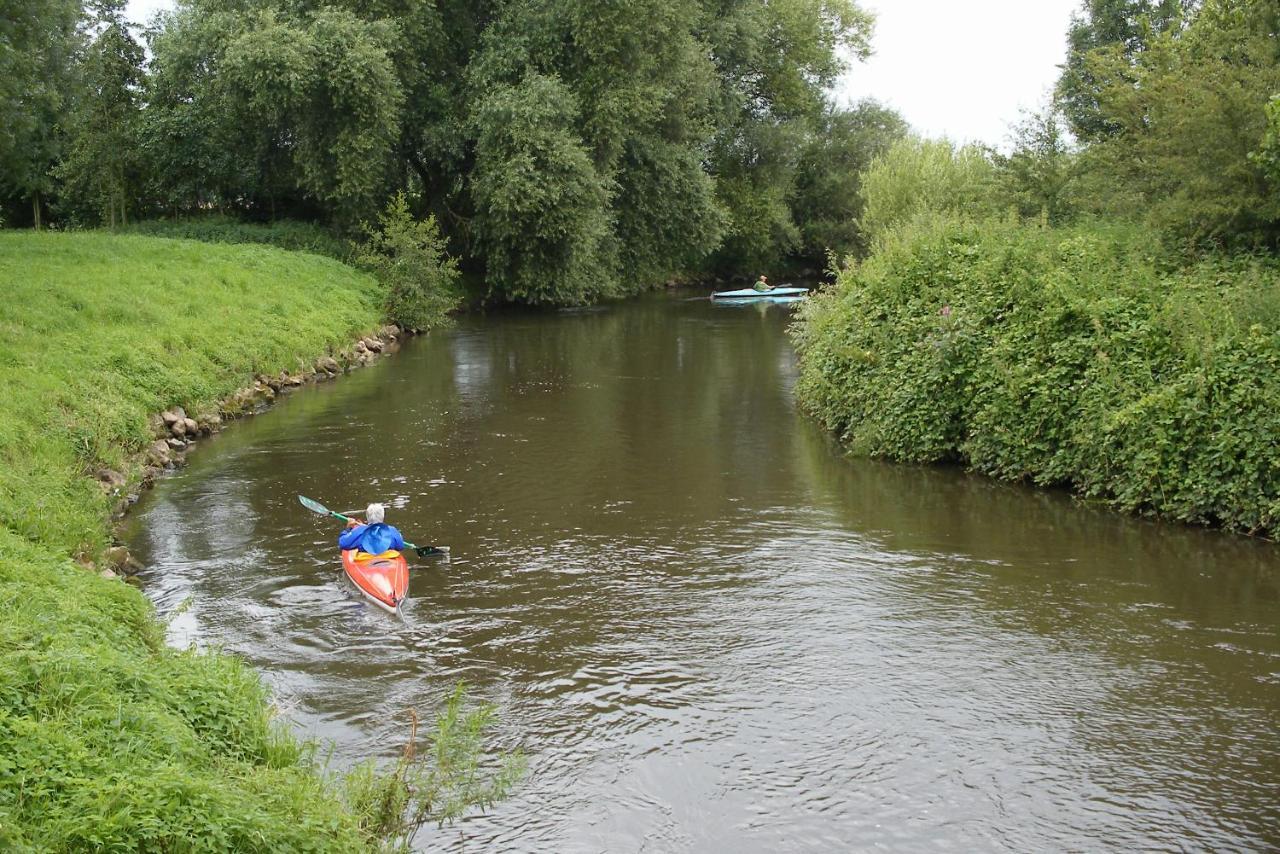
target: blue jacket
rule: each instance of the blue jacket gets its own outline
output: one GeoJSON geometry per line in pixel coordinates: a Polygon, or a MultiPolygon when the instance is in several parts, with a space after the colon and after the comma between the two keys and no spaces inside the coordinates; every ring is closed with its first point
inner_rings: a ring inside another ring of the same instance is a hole
{"type": "Polygon", "coordinates": [[[341,549],[355,549],[370,554],[378,554],[393,549],[401,550],[405,548],[405,542],[400,532],[394,527],[384,523],[370,525],[360,525],[346,530],[340,535],[338,542],[341,549]]]}

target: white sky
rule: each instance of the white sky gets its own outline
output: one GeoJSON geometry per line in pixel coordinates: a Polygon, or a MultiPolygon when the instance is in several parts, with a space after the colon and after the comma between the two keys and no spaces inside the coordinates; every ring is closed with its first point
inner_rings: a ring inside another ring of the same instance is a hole
{"type": "Polygon", "coordinates": [[[957,142],[976,141],[996,145],[1005,141],[1009,125],[1019,117],[1019,108],[1037,109],[1048,97],[1065,57],[1067,31],[1072,13],[1081,6],[1081,0],[861,0],[861,5],[877,14],[872,59],[852,67],[836,90],[842,105],[869,96],[898,110],[916,130],[928,136],[946,136],[957,142]]]}
{"type": "MultiPolygon", "coordinates": [[[[995,145],[1005,142],[1009,124],[1018,118],[1020,108],[1037,108],[1047,96],[1058,75],[1057,67],[1065,57],[1067,27],[1072,12],[1079,8],[1082,0],[860,0],[860,4],[878,15],[873,44],[875,55],[866,63],[854,65],[837,88],[837,98],[843,105],[870,96],[898,110],[916,130],[930,136],[946,136],[958,142],[977,141],[995,145]]],[[[172,0],[128,0],[129,18],[142,24],[156,10],[173,6],[172,0]]]]}

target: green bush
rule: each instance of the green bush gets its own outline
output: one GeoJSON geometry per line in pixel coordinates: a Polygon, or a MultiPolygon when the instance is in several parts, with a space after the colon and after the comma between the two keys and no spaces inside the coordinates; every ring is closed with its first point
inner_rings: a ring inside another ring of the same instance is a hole
{"type": "Polygon", "coordinates": [[[988,216],[998,208],[996,169],[983,151],[973,146],[957,147],[947,140],[933,140],[907,137],[897,141],[884,153],[876,157],[863,175],[861,189],[865,202],[860,225],[865,240],[872,245],[885,238],[896,228],[923,216],[942,214],[976,217],[988,216]]]}
{"type": "Polygon", "coordinates": [[[246,222],[224,215],[210,215],[201,217],[149,220],[131,225],[124,230],[128,233],[159,237],[190,239],[208,243],[235,244],[263,244],[293,251],[305,251],[348,262],[353,254],[351,244],[319,225],[295,220],[278,220],[267,223],[246,222]]]}
{"type": "Polygon", "coordinates": [[[1280,459],[1273,450],[1280,431],[1280,264],[1253,258],[1213,258],[1184,269],[1171,269],[1150,249],[1158,241],[1144,229],[1090,225],[1054,230],[999,223],[965,224],[943,222],[898,231],[869,261],[843,274],[834,292],[811,302],[794,329],[802,364],[798,395],[803,407],[862,454],[923,462],[957,461],[996,477],[1064,487],[1123,509],[1255,533],[1274,532],[1280,524],[1280,459]]]}
{"type": "Polygon", "coordinates": [[[460,300],[458,285],[459,274],[457,261],[444,253],[444,241],[439,232],[434,216],[418,221],[411,214],[404,193],[394,196],[380,217],[377,227],[365,225],[366,241],[360,248],[356,263],[374,274],[386,289],[385,308],[388,319],[405,328],[422,331],[441,325],[460,300]]]}

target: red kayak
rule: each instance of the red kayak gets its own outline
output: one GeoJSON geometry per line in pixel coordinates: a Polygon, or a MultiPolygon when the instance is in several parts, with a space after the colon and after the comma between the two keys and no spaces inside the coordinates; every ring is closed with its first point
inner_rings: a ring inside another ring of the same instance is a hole
{"type": "Polygon", "coordinates": [[[393,550],[374,555],[367,554],[356,550],[342,550],[342,564],[347,575],[366,598],[391,613],[397,613],[407,594],[408,580],[408,568],[406,560],[400,552],[393,550]]]}

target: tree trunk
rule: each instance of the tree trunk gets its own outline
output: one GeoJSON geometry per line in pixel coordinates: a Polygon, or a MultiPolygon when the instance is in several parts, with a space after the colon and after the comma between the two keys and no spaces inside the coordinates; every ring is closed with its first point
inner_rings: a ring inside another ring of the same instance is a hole
{"type": "Polygon", "coordinates": [[[34,227],[36,231],[41,230],[42,226],[41,215],[40,196],[39,191],[35,191],[32,196],[33,206],[33,213],[34,227]]]}

